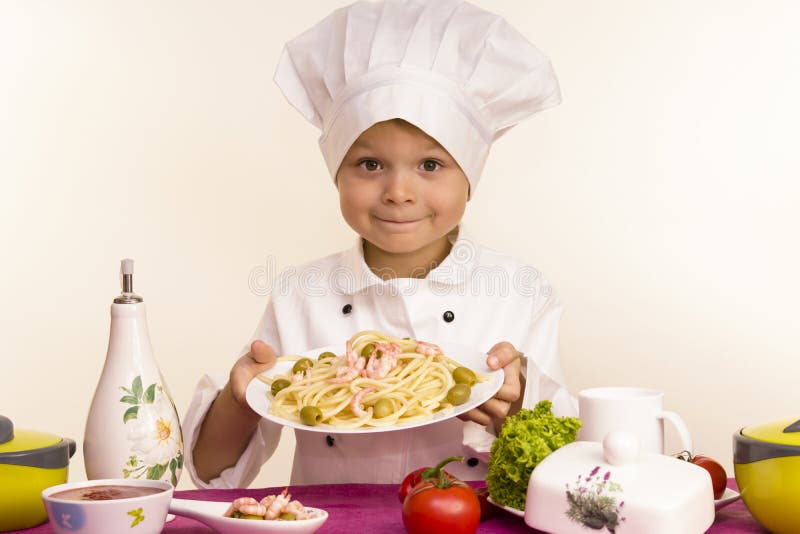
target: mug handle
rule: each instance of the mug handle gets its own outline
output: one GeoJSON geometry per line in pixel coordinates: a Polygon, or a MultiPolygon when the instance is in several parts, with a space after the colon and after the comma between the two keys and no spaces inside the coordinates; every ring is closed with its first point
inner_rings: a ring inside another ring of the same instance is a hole
{"type": "Polygon", "coordinates": [[[693,454],[691,437],[687,426],[680,416],[676,413],[671,411],[662,411],[658,416],[659,418],[667,420],[674,426],[677,431],[682,446],[682,450],[686,450],[691,454],[693,454]]]}

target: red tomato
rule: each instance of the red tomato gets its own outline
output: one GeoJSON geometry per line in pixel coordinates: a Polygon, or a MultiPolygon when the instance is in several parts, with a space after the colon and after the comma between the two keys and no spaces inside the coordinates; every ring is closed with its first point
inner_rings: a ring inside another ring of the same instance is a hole
{"type": "MultiPolygon", "coordinates": [[[[403,522],[409,534],[475,534],[481,517],[481,506],[478,498],[471,487],[444,471],[441,467],[452,461],[461,461],[464,457],[451,457],[441,462],[435,467],[414,471],[405,478],[410,481],[417,475],[422,479],[408,491],[403,502],[402,513],[403,522]]],[[[399,490],[402,494],[403,485],[399,490]]]]}
{"type": "Polygon", "coordinates": [[[727,484],[727,474],[722,465],[715,460],[707,456],[699,455],[694,456],[685,451],[678,455],[678,458],[688,461],[705,469],[709,474],[711,478],[714,496],[714,500],[721,498],[725,491],[727,484]]]}
{"type": "Polygon", "coordinates": [[[447,459],[435,467],[419,468],[406,475],[401,484],[398,492],[398,496],[401,503],[403,503],[408,493],[418,484],[423,480],[425,474],[429,473],[431,476],[435,476],[438,468],[438,472],[454,480],[454,477],[449,473],[441,469],[442,466],[456,459],[464,459],[461,457],[452,457],[447,459]]]}
{"type": "Polygon", "coordinates": [[[715,460],[706,456],[699,455],[694,457],[689,461],[707,470],[711,476],[715,499],[721,498],[725,491],[727,484],[727,474],[722,465],[715,460]]]}
{"type": "Polygon", "coordinates": [[[422,474],[427,468],[419,468],[406,475],[402,482],[398,491],[398,496],[401,503],[403,503],[407,495],[418,483],[422,481],[422,474]]]}
{"type": "Polygon", "coordinates": [[[479,524],[481,511],[480,504],[472,488],[460,481],[448,481],[446,487],[440,488],[430,481],[423,481],[414,488],[407,496],[402,509],[403,522],[409,534],[474,534],[479,524]]]}
{"type": "Polygon", "coordinates": [[[481,512],[481,522],[492,517],[498,513],[498,508],[490,503],[488,501],[489,492],[487,487],[483,487],[479,488],[472,488],[478,498],[481,512]]]}

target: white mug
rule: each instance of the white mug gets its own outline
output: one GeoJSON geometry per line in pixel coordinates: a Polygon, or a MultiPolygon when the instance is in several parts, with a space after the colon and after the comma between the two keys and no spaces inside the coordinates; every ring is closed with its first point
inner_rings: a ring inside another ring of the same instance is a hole
{"type": "Polygon", "coordinates": [[[663,410],[663,392],[655,389],[631,387],[602,387],[583,390],[579,392],[579,414],[582,424],[578,434],[577,440],[602,442],[608,433],[615,430],[623,430],[633,433],[639,440],[640,451],[664,454],[664,419],[669,420],[677,431],[683,449],[692,453],[692,444],[688,427],[677,413],[663,410]]]}

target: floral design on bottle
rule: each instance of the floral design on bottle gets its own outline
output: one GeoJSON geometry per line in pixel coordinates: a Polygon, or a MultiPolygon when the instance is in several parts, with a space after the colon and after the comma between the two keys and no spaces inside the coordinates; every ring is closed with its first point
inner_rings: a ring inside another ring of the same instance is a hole
{"type": "Polygon", "coordinates": [[[136,376],[133,380],[130,388],[120,387],[124,394],[120,402],[129,406],[123,416],[123,421],[128,429],[127,439],[131,442],[130,455],[123,471],[124,478],[145,478],[160,481],[169,470],[171,483],[176,487],[183,464],[183,447],[180,426],[174,404],[161,384],[153,383],[144,388],[141,376],[136,376]]]}
{"type": "Polygon", "coordinates": [[[622,515],[624,501],[619,500],[617,494],[622,494],[623,490],[618,483],[611,481],[611,472],[607,471],[601,475],[600,466],[596,466],[587,476],[579,475],[573,486],[566,484],[566,497],[570,508],[564,513],[572,520],[592,529],[599,530],[605,528],[611,533],[615,533],[616,529],[625,519],[622,515]]]}

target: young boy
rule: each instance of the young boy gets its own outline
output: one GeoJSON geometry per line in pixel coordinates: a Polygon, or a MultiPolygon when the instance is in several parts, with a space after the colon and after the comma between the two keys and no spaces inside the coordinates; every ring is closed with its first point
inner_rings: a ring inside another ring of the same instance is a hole
{"type": "Polygon", "coordinates": [[[366,434],[328,434],[298,430],[291,484],[350,482],[398,483],[408,471],[463,453],[469,460],[447,469],[462,479],[482,479],[493,434],[509,413],[547,397],[560,415],[575,415],[574,404],[563,385],[558,356],[558,323],[562,308],[551,289],[533,268],[475,244],[459,225],[468,200],[475,191],[491,142],[520,120],[560,101],[557,82],[547,59],[500,17],[459,0],[389,1],[360,2],[338,10],[287,45],[276,72],[276,81],[292,104],[323,132],[319,144],[339,194],[342,216],[360,237],[352,249],[308,264],[283,281],[288,290],[273,293],[247,353],[236,361],[227,381],[206,377],[200,383],[184,422],[188,470],[199,486],[242,487],[250,483],[278,444],[281,427],[256,415],[243,398],[250,379],[274,365],[277,354],[294,354],[329,345],[341,345],[356,332],[367,329],[436,343],[451,342],[487,351],[489,367],[504,370],[504,384],[494,398],[463,416],[412,429],[366,434]]]}

